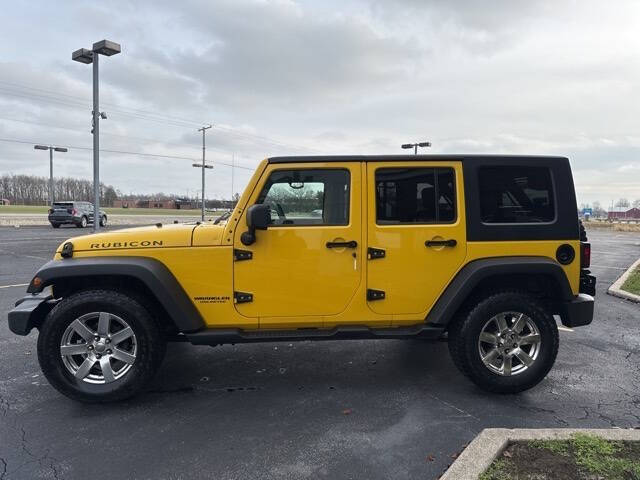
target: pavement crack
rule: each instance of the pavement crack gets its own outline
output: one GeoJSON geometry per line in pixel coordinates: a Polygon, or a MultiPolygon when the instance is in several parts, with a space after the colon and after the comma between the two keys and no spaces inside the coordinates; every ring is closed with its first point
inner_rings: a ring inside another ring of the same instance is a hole
{"type": "Polygon", "coordinates": [[[21,431],[21,447],[23,451],[31,457],[33,458],[37,458],[27,447],[28,441],[27,443],[26,437],[26,433],[25,429],[21,427],[20,429],[21,431]]]}
{"type": "Polygon", "coordinates": [[[0,458],[1,468],[2,466],[2,471],[0,471],[0,480],[4,479],[7,472],[7,463],[5,459],[4,458],[0,458]]]}
{"type": "Polygon", "coordinates": [[[0,413],[4,418],[8,412],[10,408],[10,403],[0,395],[0,413]]]}

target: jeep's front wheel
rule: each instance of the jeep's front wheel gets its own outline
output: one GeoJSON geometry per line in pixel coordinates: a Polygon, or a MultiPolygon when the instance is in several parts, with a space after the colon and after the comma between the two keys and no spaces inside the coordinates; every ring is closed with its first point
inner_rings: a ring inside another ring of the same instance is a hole
{"type": "Polygon", "coordinates": [[[73,399],[85,402],[105,402],[121,400],[135,395],[150,381],[161,363],[165,349],[165,342],[156,323],[141,302],[122,293],[108,290],[92,290],[79,292],[59,302],[50,312],[42,325],[38,341],[38,358],[45,377],[58,391],[73,399]]]}
{"type": "Polygon", "coordinates": [[[538,299],[527,294],[516,292],[500,292],[482,300],[456,319],[449,333],[449,348],[454,362],[461,372],[484,390],[499,393],[517,393],[528,389],[539,383],[547,374],[554,364],[559,344],[557,325],[552,315],[538,299]]]}

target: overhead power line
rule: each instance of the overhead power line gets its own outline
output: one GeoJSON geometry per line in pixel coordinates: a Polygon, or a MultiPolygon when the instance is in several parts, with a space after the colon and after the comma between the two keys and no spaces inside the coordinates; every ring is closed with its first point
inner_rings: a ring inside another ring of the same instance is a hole
{"type": "MultiPolygon", "coordinates": [[[[174,155],[158,154],[121,150],[105,149],[100,149],[100,152],[108,153],[133,155],[156,158],[176,159],[194,161],[200,161],[199,158],[174,155]]],[[[235,163],[233,164],[220,161],[214,161],[213,163],[217,165],[222,165],[247,170],[254,171],[256,167],[243,166],[235,163]]],[[[47,143],[45,142],[30,141],[14,139],[0,138],[1,142],[15,143],[20,144],[28,144],[47,143]]],[[[94,150],[90,147],[66,145],[67,148],[77,150],[94,150]]]]}
{"type": "MultiPolygon", "coordinates": [[[[60,106],[75,108],[86,108],[90,103],[89,99],[85,101],[76,97],[43,89],[0,80],[0,94],[28,99],[34,99],[51,102],[60,106]],[[10,87],[2,87],[6,84],[10,87]]],[[[129,108],[106,102],[102,104],[109,106],[109,113],[146,121],[182,128],[189,129],[202,124],[202,122],[160,114],[146,110],[129,108]]],[[[272,139],[268,137],[254,134],[227,127],[220,126],[218,130],[233,136],[268,144],[272,146],[300,151],[305,151],[317,153],[325,152],[311,147],[299,146],[272,139]]]]}
{"type": "MultiPolygon", "coordinates": [[[[120,105],[108,102],[101,102],[105,105],[126,111],[130,111],[134,113],[138,113],[156,116],[167,120],[196,125],[199,123],[195,121],[168,115],[160,114],[146,110],[120,106],[120,105]]],[[[65,97],[71,99],[75,104],[81,100],[77,95],[70,95],[57,92],[50,90],[43,89],[0,80],[0,84],[4,84],[24,90],[31,90],[46,93],[53,97],[65,97]]],[[[90,101],[87,97],[86,102],[90,101]]],[[[83,107],[86,104],[82,103],[83,107]]]]}

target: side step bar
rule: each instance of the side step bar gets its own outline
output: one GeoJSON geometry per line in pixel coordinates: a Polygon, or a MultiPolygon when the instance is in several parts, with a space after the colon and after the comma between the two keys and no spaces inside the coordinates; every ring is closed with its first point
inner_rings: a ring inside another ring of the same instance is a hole
{"type": "Polygon", "coordinates": [[[374,329],[361,326],[346,326],[329,329],[315,328],[304,328],[293,330],[253,330],[231,329],[206,329],[191,333],[185,333],[184,335],[193,345],[216,345],[234,343],[246,343],[311,340],[341,340],[352,339],[356,340],[369,339],[397,339],[418,338],[436,340],[443,335],[445,329],[441,326],[418,325],[407,327],[385,328],[374,329]]]}

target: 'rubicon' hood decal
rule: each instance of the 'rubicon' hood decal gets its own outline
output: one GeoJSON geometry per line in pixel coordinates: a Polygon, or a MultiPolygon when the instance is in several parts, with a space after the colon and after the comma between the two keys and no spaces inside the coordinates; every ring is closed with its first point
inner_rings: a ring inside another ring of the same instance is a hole
{"type": "Polygon", "coordinates": [[[69,242],[73,243],[73,252],[154,248],[189,247],[192,243],[192,232],[196,225],[178,224],[171,224],[167,225],[131,228],[75,237],[65,241],[58,249],[60,253],[63,244],[69,242]]]}

